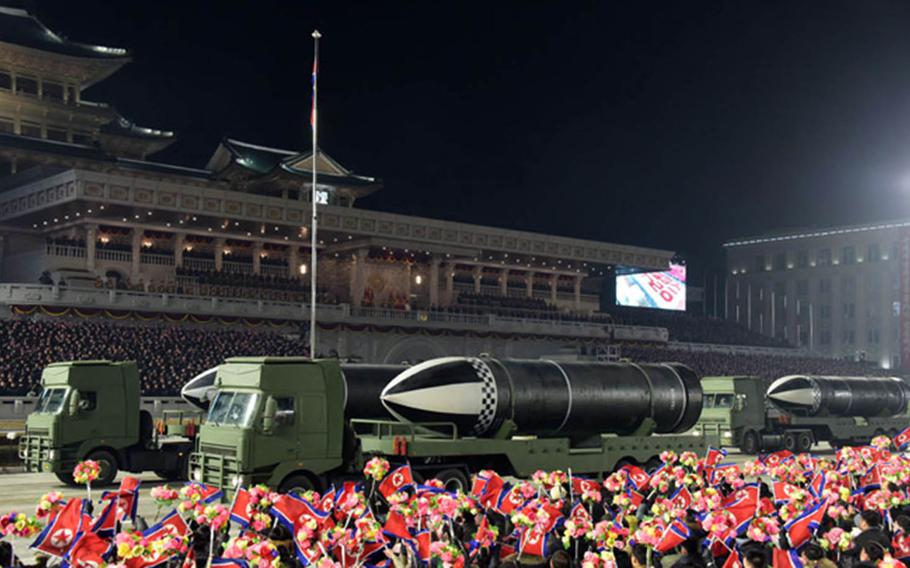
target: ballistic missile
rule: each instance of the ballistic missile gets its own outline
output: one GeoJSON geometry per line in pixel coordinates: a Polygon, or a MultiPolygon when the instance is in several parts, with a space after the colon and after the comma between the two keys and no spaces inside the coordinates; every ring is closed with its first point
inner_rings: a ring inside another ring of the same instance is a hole
{"type": "MultiPolygon", "coordinates": [[[[342,364],[341,368],[345,381],[345,415],[352,418],[390,418],[380,401],[380,395],[384,386],[408,367],[400,365],[342,364]]],[[[218,367],[214,367],[197,375],[183,386],[180,393],[183,399],[206,412],[217,391],[215,384],[218,367]]]]}
{"type": "Polygon", "coordinates": [[[702,392],[698,378],[692,370],[680,364],[652,364],[572,362],[464,357],[445,357],[426,361],[403,371],[382,390],[381,400],[390,413],[401,421],[454,423],[464,435],[493,436],[506,420],[511,420],[517,429],[514,433],[542,436],[587,436],[603,433],[627,434],[637,430],[649,417],[656,425],[654,431],[658,433],[682,432],[692,428],[701,414],[702,392]]]}
{"type": "Polygon", "coordinates": [[[905,413],[910,395],[910,388],[901,379],[894,377],[841,377],[792,375],[782,377],[774,381],[767,389],[766,396],[773,403],[784,410],[812,416],[868,417],[882,417],[893,416],[905,413]]]}

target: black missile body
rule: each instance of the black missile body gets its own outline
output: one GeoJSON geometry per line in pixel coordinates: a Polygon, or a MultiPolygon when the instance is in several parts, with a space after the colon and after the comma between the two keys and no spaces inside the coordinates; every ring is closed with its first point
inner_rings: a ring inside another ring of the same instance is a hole
{"type": "MultiPolygon", "coordinates": [[[[391,418],[379,400],[383,387],[408,367],[400,365],[342,364],[341,369],[345,379],[345,415],[350,418],[377,419],[386,419],[391,418]]],[[[181,390],[181,395],[186,401],[203,410],[207,410],[217,390],[215,384],[218,367],[213,367],[196,376],[184,385],[181,390]]]]}
{"type": "Polygon", "coordinates": [[[382,393],[382,401],[391,414],[400,419],[413,422],[452,422],[466,435],[487,436],[494,434],[506,420],[511,420],[517,428],[516,433],[541,436],[583,436],[602,433],[627,434],[637,430],[648,417],[655,421],[657,434],[683,432],[692,428],[701,414],[702,392],[698,378],[692,370],[680,364],[648,364],[552,361],[459,357],[447,357],[427,361],[407,369],[386,386],[382,393]]]}
{"type": "Polygon", "coordinates": [[[845,377],[792,375],[779,378],[768,387],[766,394],[769,400],[783,410],[813,416],[861,417],[865,418],[894,416],[905,413],[910,399],[910,389],[901,379],[894,377],[845,377]]]}

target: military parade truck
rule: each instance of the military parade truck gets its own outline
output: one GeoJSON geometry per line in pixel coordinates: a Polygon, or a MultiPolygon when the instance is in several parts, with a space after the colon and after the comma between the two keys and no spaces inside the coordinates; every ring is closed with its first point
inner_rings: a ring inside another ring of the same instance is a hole
{"type": "Polygon", "coordinates": [[[113,482],[119,470],[134,472],[153,471],[161,477],[172,480],[186,477],[188,458],[194,446],[197,414],[178,411],[166,414],[161,428],[156,428],[150,413],[140,409],[140,386],[137,366],[134,362],[79,361],[55,363],[44,369],[41,379],[42,392],[32,413],[27,417],[25,435],[20,439],[19,454],[28,472],[52,472],[64,483],[73,485],[72,471],[78,462],[88,459],[98,461],[101,471],[97,485],[105,485],[113,482]]]}
{"type": "Polygon", "coordinates": [[[229,489],[242,484],[264,483],[283,491],[325,488],[329,484],[346,477],[358,476],[370,455],[382,455],[397,463],[409,462],[416,477],[441,479],[449,488],[467,487],[470,473],[492,467],[504,475],[529,476],[538,469],[571,469],[574,473],[599,476],[627,462],[655,465],[663,450],[706,452],[704,437],[679,435],[652,435],[654,421],[645,419],[637,431],[624,436],[602,435],[596,444],[578,448],[566,437],[515,436],[506,424],[492,437],[482,438],[464,434],[455,423],[418,423],[378,419],[360,419],[345,417],[346,384],[337,361],[266,357],[262,358],[232,358],[219,367],[214,386],[216,393],[198,437],[197,449],[190,457],[191,479],[229,489]]]}
{"type": "Polygon", "coordinates": [[[868,444],[874,436],[885,434],[893,436],[908,426],[908,421],[903,383],[885,384],[887,391],[876,390],[871,397],[867,387],[888,379],[853,377],[811,377],[797,376],[783,377],[770,384],[759,377],[741,376],[703,377],[702,382],[704,401],[702,413],[696,430],[707,435],[718,434],[723,446],[736,447],[747,454],[786,449],[796,453],[808,451],[816,444],[823,441],[835,446],[868,444]]]}

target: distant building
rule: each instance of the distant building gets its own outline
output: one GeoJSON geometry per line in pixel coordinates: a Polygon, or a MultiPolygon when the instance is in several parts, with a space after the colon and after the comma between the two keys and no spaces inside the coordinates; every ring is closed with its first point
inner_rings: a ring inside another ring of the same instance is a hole
{"type": "MultiPolygon", "coordinates": [[[[910,293],[909,250],[910,220],[785,232],[738,239],[725,243],[727,268],[725,317],[766,335],[787,340],[790,344],[819,353],[842,357],[865,358],[889,369],[910,363],[907,347],[901,348],[901,315],[910,312],[906,295],[910,293]]],[[[904,333],[905,339],[910,339],[910,333],[904,333]]]]}

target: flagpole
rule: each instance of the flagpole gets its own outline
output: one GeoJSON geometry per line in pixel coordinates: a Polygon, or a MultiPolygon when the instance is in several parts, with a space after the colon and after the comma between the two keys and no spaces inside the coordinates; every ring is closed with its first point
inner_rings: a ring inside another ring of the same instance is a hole
{"type": "Polygon", "coordinates": [[[317,180],[317,156],[318,152],[317,141],[317,92],[318,51],[320,34],[319,30],[315,30],[311,33],[314,40],[314,52],[312,82],[312,109],[311,116],[312,152],[311,171],[312,175],[311,186],[311,249],[310,254],[311,274],[310,315],[310,359],[316,359],[316,319],[317,279],[317,200],[316,196],[317,180]]]}

